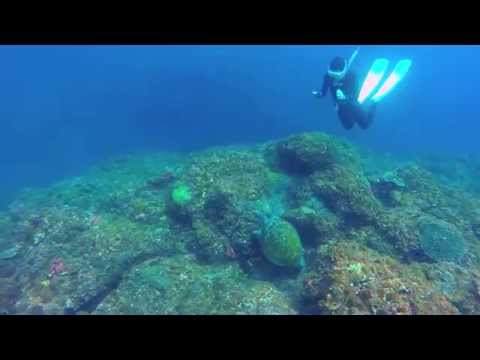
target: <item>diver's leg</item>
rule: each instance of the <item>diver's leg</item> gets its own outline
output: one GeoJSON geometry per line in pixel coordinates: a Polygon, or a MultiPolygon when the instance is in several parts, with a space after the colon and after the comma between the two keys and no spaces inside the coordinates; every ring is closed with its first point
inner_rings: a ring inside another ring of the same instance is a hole
{"type": "Polygon", "coordinates": [[[376,114],[377,108],[377,104],[375,101],[371,106],[369,110],[368,116],[370,124],[372,123],[376,114]]]}
{"type": "Polygon", "coordinates": [[[354,114],[349,106],[339,106],[338,109],[337,113],[342,125],[344,129],[349,130],[353,127],[355,123],[355,119],[354,114]]]}
{"type": "Polygon", "coordinates": [[[376,112],[376,108],[377,104],[373,103],[368,111],[363,111],[363,110],[359,108],[359,115],[357,119],[357,122],[360,128],[364,129],[368,129],[371,125],[373,122],[376,112]]]}

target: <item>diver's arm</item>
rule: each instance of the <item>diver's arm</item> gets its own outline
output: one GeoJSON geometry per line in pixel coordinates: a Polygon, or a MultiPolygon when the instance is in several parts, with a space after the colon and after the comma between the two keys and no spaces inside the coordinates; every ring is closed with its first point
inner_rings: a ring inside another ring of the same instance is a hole
{"type": "Polygon", "coordinates": [[[322,97],[325,96],[328,90],[332,84],[332,78],[326,74],[325,76],[324,74],[324,79],[322,87],[321,94],[322,97]]]}
{"type": "Polygon", "coordinates": [[[331,78],[327,75],[325,75],[324,78],[321,90],[316,90],[312,91],[312,93],[315,97],[319,98],[323,98],[326,94],[328,90],[332,83],[332,82],[331,78]]]}

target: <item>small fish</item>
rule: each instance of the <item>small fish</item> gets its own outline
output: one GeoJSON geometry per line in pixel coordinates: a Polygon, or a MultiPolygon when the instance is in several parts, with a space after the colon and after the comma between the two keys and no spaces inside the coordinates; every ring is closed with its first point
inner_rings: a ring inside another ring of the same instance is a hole
{"type": "Polygon", "coordinates": [[[231,245],[227,245],[226,250],[226,255],[228,258],[235,259],[237,258],[237,254],[233,247],[231,245]]]}
{"type": "Polygon", "coordinates": [[[91,225],[97,225],[99,224],[101,220],[101,216],[99,215],[94,215],[91,220],[91,222],[90,220],[91,225]]]}

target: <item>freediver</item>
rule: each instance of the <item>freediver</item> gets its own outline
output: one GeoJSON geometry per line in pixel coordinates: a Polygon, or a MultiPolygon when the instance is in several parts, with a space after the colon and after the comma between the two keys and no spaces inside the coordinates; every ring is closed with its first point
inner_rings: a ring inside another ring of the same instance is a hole
{"type": "Polygon", "coordinates": [[[356,122],[361,129],[366,129],[370,127],[374,118],[376,110],[376,103],[371,103],[368,109],[358,103],[357,98],[360,90],[357,76],[355,72],[351,70],[351,66],[358,53],[358,48],[349,59],[342,57],[336,57],[330,62],[327,73],[324,76],[323,84],[321,90],[313,90],[311,94],[317,98],[323,98],[329,90],[335,103],[336,112],[343,127],[348,130],[352,129],[356,122]]]}

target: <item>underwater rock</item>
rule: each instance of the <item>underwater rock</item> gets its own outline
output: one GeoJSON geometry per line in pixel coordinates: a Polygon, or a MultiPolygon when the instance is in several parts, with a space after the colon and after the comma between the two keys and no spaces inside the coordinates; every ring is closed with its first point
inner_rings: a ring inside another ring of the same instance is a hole
{"type": "Polygon", "coordinates": [[[229,242],[227,238],[217,231],[214,226],[212,226],[207,222],[200,219],[195,219],[192,224],[192,226],[195,236],[195,241],[193,245],[193,252],[203,261],[210,263],[221,263],[229,260],[227,256],[227,251],[229,242]]]}
{"type": "Polygon", "coordinates": [[[461,263],[465,255],[467,248],[466,242],[461,233],[455,226],[444,221],[431,219],[431,221],[424,221],[419,224],[420,240],[420,247],[426,255],[434,261],[449,261],[457,263],[461,263]]]}
{"type": "Polygon", "coordinates": [[[418,224],[419,220],[427,215],[423,213],[418,209],[413,207],[400,207],[390,209],[379,214],[375,226],[378,231],[382,236],[385,241],[391,244],[400,258],[404,260],[411,259],[415,261],[425,261],[429,260],[425,256],[419,245],[420,237],[418,230],[418,224]]]}
{"type": "Polygon", "coordinates": [[[259,240],[264,256],[272,263],[278,266],[301,268],[304,266],[304,260],[303,247],[299,236],[295,228],[291,224],[284,220],[277,218],[267,225],[263,233],[259,240]]]}
{"type": "Polygon", "coordinates": [[[155,190],[161,190],[176,180],[176,175],[172,170],[168,169],[167,169],[159,176],[151,179],[147,181],[147,186],[155,190]]]}
{"type": "Polygon", "coordinates": [[[314,269],[306,278],[304,285],[305,297],[310,298],[310,302],[316,304],[320,313],[325,314],[357,315],[361,314],[394,315],[451,314],[460,314],[458,310],[441,290],[425,276],[423,269],[418,265],[405,265],[391,257],[381,255],[375,251],[351,241],[343,241],[325,247],[319,250],[314,269]]]}
{"type": "Polygon", "coordinates": [[[0,260],[0,278],[9,278],[13,276],[15,274],[16,270],[16,262],[12,261],[4,260],[0,260]]]}
{"type": "Polygon", "coordinates": [[[268,168],[261,154],[257,154],[243,150],[228,150],[218,151],[209,151],[194,156],[189,164],[181,175],[180,180],[189,183],[199,196],[194,199],[195,208],[199,210],[204,207],[204,201],[212,194],[217,192],[229,194],[233,197],[232,200],[236,203],[240,201],[253,201],[261,197],[276,178],[268,168]]]}
{"type": "Polygon", "coordinates": [[[447,296],[450,301],[460,310],[462,314],[478,314],[480,310],[480,306],[478,293],[475,293],[475,282],[479,277],[479,272],[475,270],[468,270],[464,267],[452,262],[441,262],[439,263],[423,263],[422,266],[424,269],[426,277],[435,285],[437,289],[447,296]]]}
{"type": "Polygon", "coordinates": [[[73,241],[89,228],[89,220],[86,215],[87,212],[77,207],[63,206],[59,204],[52,204],[52,206],[44,207],[40,216],[36,209],[32,209],[32,214],[27,213],[20,223],[15,229],[15,236],[19,241],[25,245],[38,245],[43,242],[48,241],[48,242],[65,243],[73,241]]]}
{"type": "MultiPolygon", "coordinates": [[[[167,211],[164,199],[165,194],[162,195],[142,193],[130,199],[125,205],[126,205],[122,215],[126,216],[131,221],[151,225],[159,225],[163,218],[167,217],[167,211]]],[[[91,218],[95,223],[95,218],[100,216],[98,215],[91,218]]]]}
{"type": "MultiPolygon", "coordinates": [[[[427,171],[416,165],[409,165],[397,168],[397,173],[404,181],[406,185],[401,194],[395,207],[382,212],[378,217],[376,224],[380,233],[384,235],[386,240],[393,243],[399,252],[411,261],[437,261],[433,252],[430,257],[424,249],[430,249],[428,243],[423,245],[420,243],[429,237],[420,233],[421,224],[428,222],[450,224],[461,232],[461,236],[464,240],[459,243],[460,247],[473,240],[475,235],[473,225],[475,221],[475,211],[478,207],[478,203],[471,197],[459,191],[437,183],[432,175],[427,171]]],[[[479,249],[475,246],[469,246],[469,257],[479,258],[479,249]]]]}
{"type": "Polygon", "coordinates": [[[406,188],[406,185],[402,178],[398,176],[397,171],[387,171],[382,176],[372,183],[372,188],[374,193],[380,200],[384,205],[389,206],[396,206],[400,204],[400,192],[406,188]]]}
{"type": "Polygon", "coordinates": [[[290,208],[298,208],[304,206],[310,207],[315,210],[321,210],[317,208],[323,209],[325,206],[322,201],[317,198],[312,188],[311,182],[309,178],[297,178],[293,185],[288,190],[285,195],[290,208]]]}
{"type": "Polygon", "coordinates": [[[184,255],[160,259],[151,260],[133,268],[118,287],[99,305],[94,314],[149,314],[180,315],[236,314],[255,315],[285,315],[297,313],[287,298],[272,285],[266,282],[249,280],[237,264],[232,263],[224,265],[199,265],[192,255],[184,255]]]}
{"type": "Polygon", "coordinates": [[[480,173],[479,161],[478,156],[471,154],[460,154],[456,156],[452,154],[448,154],[443,154],[430,155],[424,154],[416,157],[416,162],[433,174],[437,180],[445,185],[459,187],[468,192],[479,194],[480,186],[478,180],[478,176],[480,173]]]}
{"type": "MultiPolygon", "coordinates": [[[[179,177],[177,184],[188,184],[192,198],[187,202],[180,204],[171,197],[167,201],[167,207],[170,215],[187,223],[191,222],[195,218],[208,217],[212,220],[216,213],[229,217],[232,212],[228,210],[233,206],[238,208],[245,202],[254,201],[260,198],[267,191],[268,187],[277,182],[279,177],[268,168],[261,154],[257,154],[243,150],[233,150],[229,149],[221,151],[214,150],[196,154],[191,159],[179,177]],[[204,215],[207,209],[208,214],[204,215]]],[[[183,194],[180,190],[179,195],[183,194]]]]}
{"type": "Polygon", "coordinates": [[[480,241],[480,224],[473,224],[472,227],[472,229],[474,233],[478,240],[479,239],[480,241]]]}
{"type": "Polygon", "coordinates": [[[14,223],[9,215],[5,213],[0,212],[0,244],[7,242],[7,240],[10,236],[11,237],[12,228],[14,227],[14,223]]]}
{"type": "Polygon", "coordinates": [[[333,214],[328,211],[318,212],[311,208],[306,206],[303,206],[299,208],[287,211],[283,216],[286,220],[295,226],[305,244],[317,245],[330,239],[333,238],[334,234],[337,229],[338,221],[334,214],[333,214]]]}
{"type": "Polygon", "coordinates": [[[208,263],[221,263],[232,260],[237,261],[259,255],[259,250],[253,233],[259,228],[260,224],[256,216],[251,213],[245,212],[236,217],[217,222],[213,222],[209,221],[204,218],[197,218],[193,221],[192,226],[195,237],[192,250],[199,258],[208,263]]]}
{"type": "Polygon", "coordinates": [[[480,239],[480,215],[478,215],[474,217],[471,223],[471,227],[474,234],[479,241],[480,239]]]}
{"type": "Polygon", "coordinates": [[[336,163],[356,163],[356,155],[350,147],[331,136],[321,133],[310,133],[306,134],[293,135],[283,141],[279,141],[276,146],[276,150],[278,166],[289,174],[308,175],[316,171],[325,169],[336,163]]]}
{"type": "Polygon", "coordinates": [[[420,167],[414,164],[401,167],[396,170],[397,176],[403,180],[405,186],[402,190],[401,197],[397,199],[397,206],[413,208],[414,207],[422,211],[441,218],[445,220],[449,217],[451,212],[458,209],[460,204],[456,198],[457,196],[453,194],[439,184],[431,173],[420,167]]]}
{"type": "Polygon", "coordinates": [[[15,245],[11,247],[6,249],[2,249],[0,246],[0,260],[5,260],[13,258],[18,254],[18,247],[15,245]]]}
{"type": "Polygon", "coordinates": [[[218,231],[226,237],[239,255],[246,256],[250,256],[255,251],[253,242],[256,240],[253,237],[254,232],[259,228],[260,224],[259,220],[253,211],[246,206],[241,202],[235,203],[233,201],[225,201],[224,195],[219,198],[217,194],[207,200],[205,210],[205,214],[208,218],[209,222],[213,224],[218,231]],[[215,210],[211,209],[213,205],[215,210]]]}
{"type": "Polygon", "coordinates": [[[0,215],[0,265],[2,261],[13,260],[18,256],[22,247],[21,237],[17,235],[18,227],[13,224],[5,219],[7,221],[2,221],[2,217],[0,215]]]}
{"type": "Polygon", "coordinates": [[[235,211],[233,204],[232,194],[220,191],[216,191],[208,194],[204,204],[204,210],[205,216],[211,221],[216,222],[224,220],[233,212],[235,211]]]}
{"type": "Polygon", "coordinates": [[[434,187],[436,183],[433,175],[425,169],[415,164],[410,164],[398,168],[396,172],[396,177],[402,178],[402,181],[409,190],[415,190],[421,192],[428,192],[433,185],[434,187]]]}
{"type": "Polygon", "coordinates": [[[411,261],[437,261],[449,261],[457,263],[462,263],[467,250],[467,242],[462,233],[456,226],[443,220],[422,212],[418,209],[414,208],[399,208],[383,213],[379,218],[377,224],[377,228],[386,240],[390,241],[403,257],[411,261]]]}
{"type": "Polygon", "coordinates": [[[260,227],[260,222],[253,212],[247,208],[242,207],[241,203],[233,203],[234,199],[228,194],[220,192],[214,192],[208,196],[205,202],[204,208],[201,213],[197,213],[192,225],[195,236],[193,247],[195,254],[208,263],[219,263],[227,261],[244,259],[256,255],[258,251],[253,234],[260,227]]]}
{"type": "MultiPolygon", "coordinates": [[[[71,227],[67,226],[71,212],[55,208],[45,208],[45,219],[56,219],[56,222],[46,221],[48,227],[41,229],[48,234],[45,239],[37,244],[30,243],[23,252],[21,261],[17,263],[17,283],[24,290],[16,306],[18,313],[30,313],[33,305],[41,305],[46,314],[63,314],[67,299],[71,299],[74,310],[94,309],[96,302],[111,290],[123,275],[136,261],[161,254],[185,252],[183,239],[174,237],[168,232],[169,227],[166,219],[159,223],[160,226],[141,224],[130,221],[124,217],[104,213],[100,222],[89,225],[85,231],[75,233],[75,241],[63,241],[70,236],[71,227]],[[62,259],[63,269],[58,273],[51,273],[51,264],[54,259],[62,259]]],[[[90,221],[90,216],[86,213],[76,213],[76,217],[84,218],[86,223],[90,221]]]]}
{"type": "Polygon", "coordinates": [[[377,181],[379,182],[391,187],[391,188],[395,188],[400,189],[407,187],[406,186],[405,182],[403,181],[401,177],[399,177],[396,171],[388,171],[377,181]]]}
{"type": "Polygon", "coordinates": [[[404,255],[396,248],[392,242],[386,240],[385,236],[379,231],[375,225],[371,225],[369,226],[365,226],[345,229],[341,232],[336,234],[336,239],[355,242],[376,251],[380,254],[404,259],[404,255]]]}
{"type": "Polygon", "coordinates": [[[389,161],[383,165],[370,164],[372,180],[368,181],[353,147],[326,134],[297,134],[259,147],[233,147],[212,149],[170,162],[162,155],[133,156],[96,169],[82,177],[67,180],[48,188],[26,191],[16,199],[6,214],[0,213],[0,309],[9,313],[38,314],[90,313],[98,308],[99,313],[201,313],[278,314],[302,312],[308,313],[345,314],[361,313],[376,314],[480,313],[480,275],[476,270],[480,265],[480,199],[464,189],[441,184],[429,172],[414,164],[397,168],[398,162],[389,161]],[[307,305],[300,310],[292,307],[291,300],[307,305]],[[64,265],[53,272],[51,264],[57,260],[64,265]],[[168,167],[176,170],[174,175],[158,172],[168,167]],[[269,280],[255,283],[252,278],[269,280]]]}
{"type": "Polygon", "coordinates": [[[316,172],[310,178],[312,189],[319,198],[336,214],[349,226],[366,225],[374,223],[376,218],[382,207],[373,194],[368,181],[363,175],[353,171],[353,169],[335,165],[325,170],[316,172]]]}
{"type": "Polygon", "coordinates": [[[21,288],[18,283],[11,279],[0,278],[0,313],[15,313],[15,304],[18,300],[21,294],[21,288]]]}
{"type": "Polygon", "coordinates": [[[250,153],[244,150],[228,150],[226,151],[210,151],[194,156],[191,162],[182,175],[182,179],[190,181],[198,196],[194,197],[191,206],[192,226],[195,236],[192,249],[201,259],[209,263],[220,263],[233,260],[245,260],[250,257],[259,255],[259,249],[253,234],[261,225],[251,205],[262,200],[267,193],[283,193],[287,176],[274,172],[268,168],[261,154],[250,153]]]}

